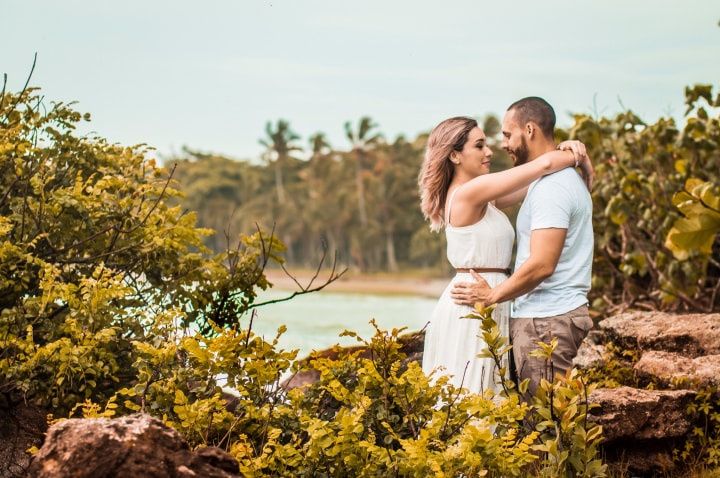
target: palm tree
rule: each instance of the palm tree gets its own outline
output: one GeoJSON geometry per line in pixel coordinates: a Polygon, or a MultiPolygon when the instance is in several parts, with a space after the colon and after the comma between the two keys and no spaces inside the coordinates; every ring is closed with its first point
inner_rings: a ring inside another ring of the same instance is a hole
{"type": "Polygon", "coordinates": [[[331,150],[331,146],[327,139],[325,133],[317,132],[309,137],[309,143],[313,158],[316,157],[328,154],[331,150]]]}
{"type": "Polygon", "coordinates": [[[382,134],[371,131],[376,128],[377,124],[373,123],[370,117],[364,116],[359,120],[357,131],[353,131],[351,124],[348,120],[344,125],[346,136],[350,142],[355,159],[356,174],[355,175],[358,209],[361,226],[366,227],[368,222],[367,215],[363,177],[364,163],[369,151],[370,151],[379,143],[382,138],[382,134]]]}
{"type": "Polygon", "coordinates": [[[271,122],[267,122],[265,129],[267,137],[259,140],[260,144],[267,148],[267,161],[275,164],[275,181],[278,203],[281,205],[285,204],[285,192],[283,180],[283,172],[286,168],[290,157],[290,153],[294,151],[302,151],[301,147],[293,143],[301,138],[290,129],[289,121],[279,119],[274,130],[271,122]]]}

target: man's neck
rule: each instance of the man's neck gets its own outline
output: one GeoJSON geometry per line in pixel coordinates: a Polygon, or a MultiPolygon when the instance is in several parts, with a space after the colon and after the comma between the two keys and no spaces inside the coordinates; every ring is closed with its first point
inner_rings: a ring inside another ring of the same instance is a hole
{"type": "Polygon", "coordinates": [[[554,142],[550,141],[543,141],[543,142],[529,148],[529,161],[533,160],[548,152],[555,150],[556,146],[554,142]]]}

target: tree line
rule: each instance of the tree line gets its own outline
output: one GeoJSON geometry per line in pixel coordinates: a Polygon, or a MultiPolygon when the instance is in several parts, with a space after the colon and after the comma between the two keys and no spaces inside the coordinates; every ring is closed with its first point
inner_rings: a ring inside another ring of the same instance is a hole
{"type": "MultiPolygon", "coordinates": [[[[337,252],[341,261],[362,271],[396,271],[401,267],[446,268],[444,236],[430,232],[420,213],[417,179],[428,134],[424,132],[411,140],[402,135],[388,140],[371,117],[363,117],[355,124],[348,122],[344,125],[347,143],[341,147],[332,146],[323,132],[313,134],[304,142],[293,130],[289,122],[281,119],[266,124],[264,134],[259,140],[265,149],[259,161],[239,161],[220,155],[205,153],[186,148],[179,154],[165,159],[165,164],[177,163],[175,176],[185,193],[184,206],[196,212],[199,225],[236,237],[238,232],[247,232],[259,227],[264,230],[275,229],[286,247],[285,259],[294,266],[312,266],[320,259],[324,247],[337,252]]],[[[480,121],[495,151],[494,169],[510,167],[510,159],[499,147],[500,122],[490,114],[480,121]]],[[[227,248],[226,234],[220,233],[206,239],[206,245],[218,252],[227,248]]]]}
{"type": "MultiPolygon", "coordinates": [[[[321,132],[310,137],[306,148],[285,120],[267,124],[261,142],[266,149],[259,164],[188,150],[168,161],[177,163],[177,178],[186,194],[184,205],[197,212],[199,225],[230,233],[206,237],[206,245],[218,251],[227,247],[227,238],[259,227],[269,231],[273,226],[286,246],[285,259],[292,265],[315,265],[321,256],[323,244],[340,254],[340,261],[359,269],[396,271],[400,268],[430,268],[448,273],[444,235],[431,233],[420,212],[416,180],[423,157],[427,133],[410,140],[402,136],[388,141],[371,119],[364,116],[357,124],[345,123],[347,145],[333,148],[321,132]]],[[[720,306],[720,192],[720,98],[711,85],[698,84],[685,89],[687,110],[683,125],[668,117],[648,123],[629,110],[607,117],[576,113],[569,129],[556,128],[556,140],[572,138],[584,141],[596,167],[596,184],[593,191],[595,244],[591,298],[594,310],[617,310],[629,307],[653,309],[717,310],[720,306]]],[[[509,158],[499,147],[500,122],[490,114],[480,122],[494,151],[493,171],[512,167],[509,158]]]]}

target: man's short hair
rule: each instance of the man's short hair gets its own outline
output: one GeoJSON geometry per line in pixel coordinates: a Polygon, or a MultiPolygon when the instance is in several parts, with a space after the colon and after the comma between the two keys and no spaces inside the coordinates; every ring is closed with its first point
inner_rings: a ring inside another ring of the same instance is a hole
{"type": "Polygon", "coordinates": [[[556,119],[554,110],[550,104],[542,98],[538,97],[526,97],[515,102],[508,107],[507,111],[515,111],[516,115],[515,119],[523,126],[531,121],[537,124],[545,137],[552,138],[553,136],[556,119]]]}

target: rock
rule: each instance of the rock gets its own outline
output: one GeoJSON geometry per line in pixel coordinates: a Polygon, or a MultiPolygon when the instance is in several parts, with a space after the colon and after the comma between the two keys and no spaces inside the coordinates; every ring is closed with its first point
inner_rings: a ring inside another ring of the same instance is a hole
{"type": "Polygon", "coordinates": [[[600,367],[605,363],[606,348],[602,341],[602,333],[598,330],[591,330],[581,344],[579,348],[576,356],[573,360],[573,365],[582,370],[586,370],[591,368],[600,367]]]}
{"type": "Polygon", "coordinates": [[[686,412],[687,405],[694,397],[694,392],[686,390],[668,391],[644,390],[627,387],[621,387],[612,389],[597,389],[589,397],[589,401],[600,406],[589,411],[588,420],[603,426],[603,454],[605,463],[618,464],[632,472],[643,476],[660,474],[665,475],[674,470],[673,450],[682,446],[683,441],[694,425],[692,418],[686,412]]]}
{"type": "Polygon", "coordinates": [[[685,387],[696,389],[720,385],[720,354],[702,356],[695,358],[689,358],[672,352],[654,351],[646,351],[633,368],[642,380],[655,380],[666,386],[681,384],[685,387]]]}
{"type": "Polygon", "coordinates": [[[622,439],[631,439],[636,440],[678,438],[685,436],[692,428],[693,424],[686,411],[688,403],[695,397],[694,391],[686,390],[665,391],[637,389],[629,387],[621,387],[612,389],[596,389],[589,397],[590,402],[599,406],[590,410],[589,419],[594,422],[603,426],[604,443],[611,442],[622,439]]]}
{"type": "Polygon", "coordinates": [[[48,431],[44,444],[33,461],[29,472],[30,476],[41,478],[107,478],[140,476],[157,478],[184,477],[230,478],[239,476],[239,465],[230,455],[217,448],[207,448],[193,452],[176,431],[166,426],[159,420],[142,413],[114,419],[69,419],[53,425],[48,431]]]}
{"type": "MultiPolygon", "coordinates": [[[[325,358],[336,360],[342,355],[360,351],[359,356],[363,358],[370,358],[370,351],[364,346],[336,346],[323,350],[313,352],[310,356],[298,361],[304,367],[280,384],[286,390],[290,390],[295,388],[308,386],[318,381],[320,377],[319,372],[309,366],[310,359],[325,358]]],[[[404,362],[406,364],[412,362],[421,362],[422,360],[424,345],[424,331],[418,331],[405,334],[398,337],[398,341],[401,345],[401,352],[407,356],[404,362]]]]}
{"type": "Polygon", "coordinates": [[[608,339],[621,347],[648,350],[660,350],[677,353],[691,357],[697,357],[703,355],[720,354],[720,314],[673,314],[658,312],[628,312],[605,319],[599,323],[600,329],[608,335],[608,339]]]}
{"type": "Polygon", "coordinates": [[[20,401],[13,403],[7,401],[5,395],[0,394],[0,478],[10,478],[25,477],[32,458],[27,450],[33,446],[40,447],[44,435],[47,429],[46,418],[46,411],[20,401]]]}

